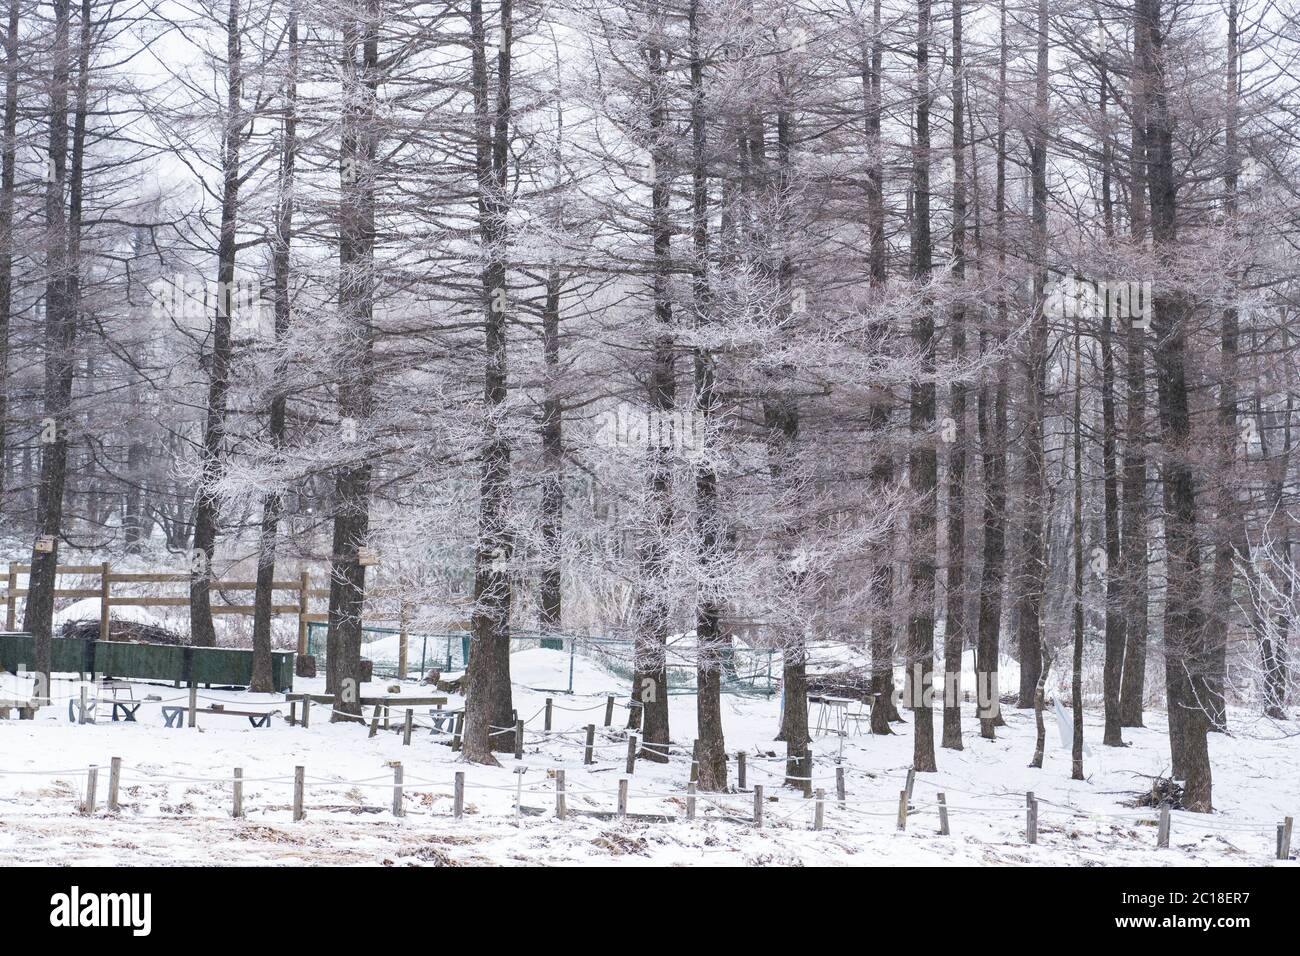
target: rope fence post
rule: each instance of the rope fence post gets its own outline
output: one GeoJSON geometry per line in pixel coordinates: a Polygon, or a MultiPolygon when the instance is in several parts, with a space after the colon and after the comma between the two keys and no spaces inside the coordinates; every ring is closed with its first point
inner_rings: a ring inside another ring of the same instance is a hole
{"type": "Polygon", "coordinates": [[[88,768],[86,791],[82,809],[83,813],[89,815],[94,814],[96,807],[97,785],[97,777],[98,767],[93,765],[88,768]]]}
{"type": "Polygon", "coordinates": [[[464,717],[463,712],[456,714],[453,731],[452,748],[453,752],[458,752],[462,749],[463,743],[463,723],[464,717]]]}
{"type": "Polygon", "coordinates": [[[1027,801],[1026,808],[1026,839],[1029,844],[1038,844],[1038,802],[1034,796],[1033,792],[1028,792],[1026,796],[1027,801]]]}
{"type": "Polygon", "coordinates": [[[379,720],[381,709],[379,705],[375,705],[368,733],[368,738],[373,738],[377,735],[379,724],[379,720]]]}
{"type": "Polygon", "coordinates": [[[548,732],[552,730],[552,720],[553,700],[550,696],[545,699],[544,712],[544,731],[548,732]]]}
{"type": "Polygon", "coordinates": [[[242,777],[243,773],[242,768],[235,768],[233,773],[232,798],[232,818],[238,819],[244,817],[243,802],[243,781],[242,777]]]}
{"type": "Polygon", "coordinates": [[[557,769],[555,777],[556,781],[556,817],[561,820],[565,820],[567,813],[566,800],[565,769],[557,769]]]}
{"type": "Polygon", "coordinates": [[[738,751],[737,756],[738,789],[742,791],[746,788],[747,766],[747,756],[745,751],[738,751]]]}
{"type": "Polygon", "coordinates": [[[309,718],[312,701],[310,695],[303,698],[302,725],[303,729],[309,729],[309,718]]]}
{"type": "Polygon", "coordinates": [[[192,729],[196,727],[197,699],[197,682],[193,680],[189,681],[188,698],[188,728],[192,729]]]}
{"type": "Polygon", "coordinates": [[[906,784],[905,786],[907,798],[909,805],[912,798],[916,775],[915,768],[909,768],[907,772],[906,784]]]}
{"type": "Polygon", "coordinates": [[[809,799],[813,796],[814,756],[811,746],[806,746],[804,763],[806,779],[803,782],[803,788],[805,799],[809,799]]]}
{"type": "Polygon", "coordinates": [[[612,727],[613,711],[615,699],[613,694],[607,695],[604,719],[604,727],[612,727]]]}
{"type": "Polygon", "coordinates": [[[404,772],[402,763],[399,761],[393,764],[394,782],[392,804],[393,817],[400,817],[404,816],[403,796],[403,788],[404,772]]]}
{"type": "Polygon", "coordinates": [[[897,823],[897,829],[905,832],[906,828],[908,805],[908,794],[906,789],[900,790],[897,823]]]}
{"type": "Polygon", "coordinates": [[[296,823],[304,818],[304,809],[303,805],[305,778],[305,767],[296,765],[294,772],[293,799],[293,819],[296,823]]]}
{"type": "Polygon", "coordinates": [[[1293,827],[1293,818],[1289,816],[1284,818],[1283,826],[1284,828],[1284,845],[1283,849],[1284,853],[1283,859],[1289,859],[1293,827]]]}
{"type": "Polygon", "coordinates": [[[836,765],[836,797],[842,808],[846,802],[846,786],[845,769],[842,764],[836,765]]]}
{"type": "Polygon", "coordinates": [[[763,824],[763,800],[764,786],[756,784],[754,788],[754,823],[757,828],[762,828],[763,824]]]}
{"type": "Polygon", "coordinates": [[[83,684],[79,690],[79,710],[77,724],[82,725],[86,723],[86,715],[88,706],[87,695],[87,689],[83,684]]]}
{"type": "Polygon", "coordinates": [[[121,762],[121,757],[111,757],[107,802],[108,811],[115,812],[119,811],[119,793],[121,762]]]}
{"type": "Polygon", "coordinates": [[[586,734],[584,752],[584,765],[589,765],[594,764],[593,755],[595,724],[588,724],[586,728],[586,734]]]}
{"type": "Polygon", "coordinates": [[[464,771],[456,771],[454,779],[453,813],[454,819],[460,820],[463,816],[464,802],[465,776],[464,771]]]}
{"type": "Polygon", "coordinates": [[[1168,848],[1170,836],[1170,812],[1168,806],[1161,806],[1160,811],[1157,838],[1157,848],[1168,848]]]}
{"type": "Polygon", "coordinates": [[[631,776],[634,772],[637,750],[637,736],[634,734],[629,734],[625,772],[631,776]]]}
{"type": "Polygon", "coordinates": [[[945,836],[950,835],[948,812],[945,793],[939,792],[937,795],[938,808],[940,823],[940,835],[945,836]]]}
{"type": "Polygon", "coordinates": [[[411,738],[413,723],[413,709],[407,708],[405,712],[403,730],[403,746],[410,746],[411,738]]]}
{"type": "Polygon", "coordinates": [[[686,810],[686,819],[689,821],[694,821],[696,812],[696,783],[690,782],[687,787],[686,810]]]}
{"type": "Polygon", "coordinates": [[[627,812],[628,788],[628,782],[627,778],[620,778],[618,782],[618,795],[617,814],[620,819],[626,818],[627,812]]]}
{"type": "Polygon", "coordinates": [[[825,793],[823,789],[818,788],[815,792],[814,829],[819,831],[823,829],[825,793]]]}
{"type": "Polygon", "coordinates": [[[523,753],[524,733],[524,721],[518,718],[515,723],[514,732],[514,756],[516,760],[522,760],[523,753]]]}

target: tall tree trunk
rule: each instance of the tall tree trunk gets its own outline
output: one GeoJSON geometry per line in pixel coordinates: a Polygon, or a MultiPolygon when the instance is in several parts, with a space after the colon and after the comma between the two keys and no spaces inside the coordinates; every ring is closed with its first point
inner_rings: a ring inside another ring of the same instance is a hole
{"type": "Polygon", "coordinates": [[[1035,114],[1029,139],[1032,216],[1033,297],[1027,348],[1027,418],[1024,431],[1025,460],[1021,588],[1019,622],[1020,689],[1018,707],[1032,707],[1042,658],[1042,610],[1047,574],[1046,530],[1044,504],[1047,470],[1045,447],[1048,330],[1046,310],[1047,260],[1048,21],[1046,0],[1037,0],[1035,114]]]}
{"type": "MultiPolygon", "coordinates": [[[[338,357],[338,410],[346,430],[368,438],[373,402],[375,183],[378,132],[376,110],[378,85],[380,0],[367,0],[356,14],[345,16],[342,26],[342,88],[344,103],[340,141],[341,182],[339,237],[339,315],[348,338],[338,357]]],[[[336,474],[327,640],[328,679],[332,679],[334,699],[332,720],[347,720],[360,715],[362,621],[365,595],[366,566],[360,553],[368,538],[371,466],[368,452],[350,447],[336,474]]]]}
{"type": "MultiPolygon", "coordinates": [[[[287,400],[283,385],[288,373],[287,357],[283,351],[291,322],[290,277],[290,255],[293,223],[296,150],[296,108],[298,57],[298,23],[296,6],[290,6],[288,27],[288,58],[284,95],[284,110],[276,218],[276,232],[272,254],[273,266],[273,295],[275,347],[280,350],[269,411],[268,432],[269,443],[278,460],[285,440],[287,400]]],[[[263,501],[253,623],[253,664],[250,690],[264,693],[273,692],[271,627],[278,532],[284,499],[278,490],[272,490],[263,501]]]]}
{"type": "MultiPolygon", "coordinates": [[[[883,46],[881,0],[874,0],[871,42],[862,49],[862,78],[868,152],[866,195],[869,242],[869,279],[873,298],[882,295],[887,278],[887,243],[885,233],[884,168],[881,139],[883,46]]],[[[869,582],[871,615],[871,691],[873,698],[871,729],[873,734],[891,734],[890,721],[901,719],[894,702],[894,659],[896,644],[894,629],[894,584],[893,529],[888,527],[882,535],[883,542],[872,550],[869,582]]],[[[869,473],[870,486],[877,495],[887,495],[896,478],[893,451],[884,446],[884,433],[889,429],[892,404],[886,387],[880,388],[868,411],[868,424],[876,447],[869,473]]],[[[887,319],[878,323],[876,349],[887,353],[890,329],[887,319]]]]}
{"type": "Polygon", "coordinates": [[[947,518],[948,544],[947,602],[944,639],[945,672],[942,747],[962,750],[960,677],[966,637],[965,531],[967,440],[967,386],[961,379],[965,355],[965,267],[966,197],[964,143],[962,33],[962,0],[952,0],[952,93],[953,221],[952,248],[954,296],[950,319],[952,358],[957,367],[956,378],[951,387],[951,415],[954,427],[953,440],[949,445],[947,518]]]}
{"type": "MultiPolygon", "coordinates": [[[[1212,789],[1207,737],[1209,724],[1205,706],[1207,659],[1204,634],[1204,616],[1200,605],[1201,559],[1197,537],[1196,484],[1188,454],[1192,437],[1186,368],[1187,305],[1181,293],[1159,290],[1155,292],[1151,328],[1154,334],[1159,419],[1163,449],[1163,494],[1165,515],[1166,585],[1164,620],[1165,660],[1173,775],[1185,781],[1184,807],[1195,812],[1212,811],[1212,789]]],[[[1161,0],[1136,0],[1136,28],[1144,32],[1152,54],[1146,64],[1148,101],[1146,144],[1152,239],[1158,261],[1172,272],[1177,251],[1178,184],[1174,173],[1173,142],[1174,123],[1168,104],[1169,88],[1163,60],[1164,44],[1161,0]]]]}
{"type": "Polygon", "coordinates": [[[539,600],[542,632],[557,633],[562,629],[563,522],[565,501],[564,475],[563,410],[559,388],[560,318],[563,278],[557,269],[548,272],[545,284],[545,299],[542,317],[543,357],[546,369],[546,392],[542,409],[541,434],[544,477],[542,481],[540,533],[543,565],[540,576],[539,600]]]}
{"type": "Polygon", "coordinates": [[[17,136],[20,0],[10,0],[5,38],[5,95],[0,147],[0,522],[6,513],[7,479],[9,450],[7,428],[9,409],[9,332],[12,304],[15,181],[17,136]]]}
{"type": "Polygon", "coordinates": [[[45,244],[44,411],[43,438],[37,508],[37,544],[33,548],[23,628],[35,636],[36,699],[49,701],[52,646],[52,622],[59,538],[62,532],[63,502],[67,468],[67,434],[70,423],[75,339],[77,330],[76,303],[70,300],[70,273],[69,228],[65,196],[68,180],[68,94],[71,66],[68,0],[53,0],[55,19],[51,58],[48,171],[45,199],[45,244]]]}
{"type": "Polygon", "coordinates": [[[913,208],[911,242],[913,279],[923,290],[912,323],[913,343],[922,360],[911,389],[909,426],[913,437],[908,463],[911,489],[915,497],[909,521],[910,568],[909,573],[908,671],[915,724],[913,766],[917,772],[936,772],[932,702],[937,531],[936,513],[937,467],[935,424],[935,326],[931,296],[924,287],[932,271],[932,241],[930,229],[930,110],[932,97],[929,80],[930,0],[917,0],[918,23],[915,84],[915,154],[913,164],[913,208]]]}
{"type": "MultiPolygon", "coordinates": [[[[704,791],[722,791],[727,785],[726,749],[722,721],[721,690],[724,638],[720,631],[720,607],[715,597],[706,590],[700,594],[696,609],[698,785],[704,791]]],[[[700,4],[694,0],[688,6],[691,105],[690,114],[692,137],[692,245],[693,253],[692,290],[697,330],[710,322],[711,297],[708,276],[709,242],[706,115],[703,77],[704,59],[700,36],[700,4]]],[[[695,449],[700,461],[695,470],[696,528],[701,565],[706,567],[716,562],[722,541],[721,517],[717,489],[717,474],[705,449],[695,449]]],[[[716,361],[710,349],[698,346],[694,350],[694,409],[704,422],[702,432],[707,443],[717,406],[716,361]]]]}
{"type": "Polygon", "coordinates": [[[1084,780],[1083,752],[1084,744],[1084,724],[1082,684],[1084,637],[1083,479],[1081,330],[1079,319],[1076,315],[1074,334],[1074,398],[1073,421],[1074,493],[1072,521],[1073,555],[1073,646],[1072,675],[1072,779],[1084,780]]]}

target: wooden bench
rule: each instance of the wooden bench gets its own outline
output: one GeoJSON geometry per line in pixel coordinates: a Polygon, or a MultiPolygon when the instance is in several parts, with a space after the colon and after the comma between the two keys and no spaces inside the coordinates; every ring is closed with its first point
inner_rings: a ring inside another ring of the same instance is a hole
{"type": "MultiPolygon", "coordinates": [[[[267,711],[259,712],[208,707],[195,709],[195,714],[237,716],[246,717],[253,728],[270,727],[270,717],[279,711],[267,711]]],[[[187,707],[171,705],[162,707],[165,726],[169,728],[180,728],[184,726],[185,717],[188,711],[187,707]]]]}

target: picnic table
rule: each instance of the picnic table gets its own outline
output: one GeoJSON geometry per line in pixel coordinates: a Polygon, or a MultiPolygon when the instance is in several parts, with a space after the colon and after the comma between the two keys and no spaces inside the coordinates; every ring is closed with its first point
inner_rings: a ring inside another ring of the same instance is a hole
{"type": "Polygon", "coordinates": [[[69,721],[75,723],[95,723],[101,703],[109,704],[112,721],[136,722],[136,714],[143,702],[135,700],[133,685],[127,681],[106,681],[95,689],[112,691],[112,699],[102,699],[98,693],[93,697],[87,697],[84,716],[82,712],[82,703],[79,698],[69,700],[68,713],[69,721]],[[127,699],[121,699],[119,695],[121,691],[126,691],[127,699]]]}
{"type": "Polygon", "coordinates": [[[861,723],[871,715],[864,702],[859,699],[819,694],[808,697],[810,709],[814,704],[819,706],[814,726],[814,733],[820,736],[833,733],[842,736],[848,736],[850,723],[854,726],[856,733],[861,733],[861,723]]]}
{"type": "MultiPolygon", "coordinates": [[[[279,711],[250,711],[231,709],[220,707],[196,708],[195,714],[220,715],[246,717],[253,728],[269,727],[271,716],[279,711]]],[[[188,708],[183,706],[171,705],[164,705],[162,710],[166,728],[180,728],[184,726],[184,721],[188,708]]]]}

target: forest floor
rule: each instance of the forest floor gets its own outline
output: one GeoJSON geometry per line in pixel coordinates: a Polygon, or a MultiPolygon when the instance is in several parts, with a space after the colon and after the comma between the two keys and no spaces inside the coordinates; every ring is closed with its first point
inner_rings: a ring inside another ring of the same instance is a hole
{"type": "MultiPolygon", "coordinates": [[[[972,704],[964,706],[964,750],[938,750],[939,773],[917,775],[905,832],[897,829],[899,797],[912,758],[911,724],[897,724],[894,737],[823,735],[813,741],[815,787],[826,790],[823,830],[813,830],[814,802],[782,783],[784,745],[775,742],[779,700],[725,696],[724,715],[731,793],[699,797],[695,821],[684,819],[695,716],[692,696],[671,698],[671,722],[678,749],[666,766],[638,760],[629,782],[629,819],[616,819],[618,781],[626,775],[625,709],[616,706],[612,728],[603,727],[606,692],[626,696],[620,682],[588,659],[578,658],[572,696],[531,689],[567,685],[569,654],[535,649],[514,654],[515,706],[529,727],[522,761],[503,753],[500,768],[466,764],[431,727],[426,707],[417,708],[417,727],[408,747],[396,727],[369,738],[367,726],[328,722],[328,707],[315,705],[309,729],[276,718],[258,730],[240,718],[200,714],[197,729],[164,729],[160,707],[185,703],[184,689],[135,684],[135,698],[160,697],[141,706],[137,722],[69,723],[66,700],[40,711],[35,721],[0,720],[0,865],[332,864],[339,865],[490,864],[756,865],[791,864],[1287,865],[1274,861],[1277,824],[1300,809],[1300,723],[1259,721],[1234,711],[1232,733],[1211,736],[1215,814],[1173,813],[1170,848],[1157,850],[1156,811],[1132,804],[1169,767],[1165,716],[1148,712],[1146,728],[1126,730],[1124,749],[1101,747],[1100,713],[1086,714],[1086,780],[1074,782],[1055,716],[1049,713],[1045,767],[1028,769],[1034,738],[1033,712],[1007,708],[996,741],[980,739],[972,704]],[[114,755],[122,759],[119,813],[106,812],[108,765],[114,755]],[[306,767],[305,820],[292,821],[293,768],[306,767]],[[392,761],[401,761],[405,776],[404,818],[392,815],[392,761]],[[1033,790],[1039,802],[1038,844],[1025,841],[1025,792],[1033,790]],[[96,814],[79,813],[89,765],[99,765],[96,814]],[[245,820],[231,820],[231,772],[243,768],[245,820]],[[566,770],[568,820],[555,820],[555,769],[566,770]],[[464,818],[453,819],[453,777],[459,769],[466,778],[464,818]],[[583,767],[583,727],[596,723],[596,763],[583,767]],[[737,792],[735,752],[748,754],[747,789],[737,792]],[[944,793],[952,834],[940,837],[936,795],[944,793]],[[765,786],[763,828],[753,825],[755,784],[765,786]],[[846,803],[835,801],[835,760],[845,766],[846,803]],[[542,733],[545,697],[554,697],[553,733],[542,733]],[[522,783],[522,812],[516,811],[516,786],[522,783]]],[[[281,696],[203,690],[201,703],[289,711],[281,696]]],[[[16,677],[0,677],[0,697],[10,696],[16,677]]],[[[56,682],[55,694],[78,695],[75,686],[56,682]]],[[[403,694],[430,693],[414,682],[404,683],[403,694]]],[[[314,690],[322,682],[299,680],[295,689],[314,690]]],[[[362,693],[382,692],[390,681],[368,685],[362,693]]]]}

